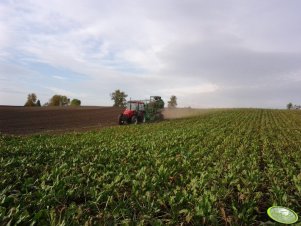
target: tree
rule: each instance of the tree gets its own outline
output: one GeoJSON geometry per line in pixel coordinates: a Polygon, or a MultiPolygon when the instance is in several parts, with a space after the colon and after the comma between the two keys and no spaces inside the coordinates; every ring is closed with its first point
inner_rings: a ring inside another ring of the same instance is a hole
{"type": "Polygon", "coordinates": [[[77,99],[73,99],[71,102],[71,106],[80,106],[81,105],[81,101],[77,99]]]}
{"type": "Polygon", "coordinates": [[[49,106],[60,106],[61,98],[61,96],[59,95],[56,95],[52,96],[52,97],[49,101],[49,106]]]}
{"type": "Polygon", "coordinates": [[[69,105],[70,101],[70,99],[65,96],[59,95],[54,95],[49,101],[49,106],[65,106],[69,105]]]}
{"type": "Polygon", "coordinates": [[[173,94],[170,98],[170,101],[168,101],[168,108],[176,108],[177,104],[177,97],[174,95],[173,94]]]}
{"type": "Polygon", "coordinates": [[[110,94],[111,98],[114,102],[114,105],[112,106],[119,107],[125,107],[126,105],[126,98],[128,95],[118,89],[119,90],[114,90],[116,91],[110,94]]]}
{"type": "Polygon", "coordinates": [[[67,96],[62,96],[61,99],[61,104],[62,106],[66,106],[70,105],[70,98],[65,97],[67,96]]]}
{"type": "Polygon", "coordinates": [[[293,105],[291,102],[287,104],[287,109],[290,110],[292,109],[293,105]]]}
{"type": "Polygon", "coordinates": [[[41,107],[41,104],[39,99],[36,104],[36,106],[41,107]]]}
{"type": "Polygon", "coordinates": [[[37,106],[36,105],[36,103],[37,97],[35,93],[32,93],[28,94],[27,100],[24,106],[29,107],[37,106]]]}

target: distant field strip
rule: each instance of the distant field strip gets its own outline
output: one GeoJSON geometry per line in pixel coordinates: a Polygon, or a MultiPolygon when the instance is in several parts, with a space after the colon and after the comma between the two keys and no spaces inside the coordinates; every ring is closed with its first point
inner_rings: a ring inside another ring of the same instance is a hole
{"type": "Polygon", "coordinates": [[[98,132],[74,133],[59,135],[40,135],[28,137],[14,137],[2,135],[0,139],[0,225],[21,223],[27,225],[34,223],[38,225],[44,224],[87,225],[99,224],[104,225],[133,223],[138,224],[158,224],[233,225],[258,225],[269,220],[265,211],[271,205],[281,205],[289,207],[301,215],[301,111],[246,109],[240,110],[221,110],[185,119],[179,119],[149,124],[105,128],[98,132]]]}

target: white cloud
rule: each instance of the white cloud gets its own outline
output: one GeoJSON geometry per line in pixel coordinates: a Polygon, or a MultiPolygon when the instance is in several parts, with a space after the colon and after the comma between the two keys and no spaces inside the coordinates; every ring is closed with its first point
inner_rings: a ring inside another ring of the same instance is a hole
{"type": "Polygon", "coordinates": [[[66,80],[66,78],[62,76],[54,75],[55,76],[51,76],[54,78],[60,80],[66,80]]]}
{"type": "MultiPolygon", "coordinates": [[[[301,60],[301,30],[299,9],[301,5],[299,1],[293,0],[288,3],[278,0],[271,2],[254,1],[248,2],[233,0],[222,2],[217,0],[209,1],[179,1],[175,0],[159,1],[105,1],[55,0],[48,2],[33,0],[25,1],[6,1],[0,3],[0,59],[2,64],[15,64],[15,69],[6,71],[3,78],[23,90],[38,90],[45,99],[54,93],[77,97],[89,104],[110,104],[109,93],[118,88],[124,90],[135,99],[159,94],[166,98],[173,94],[181,97],[179,101],[185,104],[193,99],[196,103],[190,105],[201,106],[205,102],[209,105],[212,103],[193,98],[190,95],[202,95],[212,100],[216,106],[235,105],[250,102],[254,106],[272,102],[274,106],[281,106],[284,100],[278,101],[279,97],[270,95],[267,90],[288,90],[292,83],[300,81],[301,60]],[[82,75],[83,82],[73,81],[71,77],[60,74],[45,72],[46,68],[36,67],[37,62],[45,64],[51,68],[82,75]],[[18,72],[16,68],[30,73],[23,74],[18,72]],[[269,89],[256,84],[269,84],[269,89]],[[248,95],[243,94],[248,90],[248,95]],[[48,87],[45,91],[42,87],[48,87]]],[[[281,99],[290,99],[292,94],[282,93],[281,99]]],[[[300,90],[294,89],[294,96],[300,96],[300,90]]],[[[20,94],[20,105],[25,98],[20,94]]],[[[0,84],[2,91],[4,86],[0,84]]]]}
{"type": "Polygon", "coordinates": [[[53,93],[53,95],[57,94],[61,95],[65,95],[71,98],[83,98],[87,97],[87,94],[82,92],[75,92],[64,89],[53,87],[44,87],[49,90],[53,93]]]}

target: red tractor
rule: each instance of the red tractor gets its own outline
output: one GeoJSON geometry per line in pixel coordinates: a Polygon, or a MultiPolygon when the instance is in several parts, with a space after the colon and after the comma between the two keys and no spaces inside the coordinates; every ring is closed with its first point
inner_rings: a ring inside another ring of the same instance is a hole
{"type": "Polygon", "coordinates": [[[118,123],[121,125],[126,124],[136,124],[148,121],[153,121],[161,119],[163,119],[163,116],[161,112],[164,107],[164,103],[160,96],[151,96],[149,100],[134,100],[128,101],[127,104],[126,108],[123,113],[119,115],[118,119],[118,123]]]}

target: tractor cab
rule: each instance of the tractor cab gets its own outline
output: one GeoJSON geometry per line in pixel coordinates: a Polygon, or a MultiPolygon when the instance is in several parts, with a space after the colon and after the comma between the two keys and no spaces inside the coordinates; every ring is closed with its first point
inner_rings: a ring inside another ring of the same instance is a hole
{"type": "Polygon", "coordinates": [[[118,123],[121,125],[134,123],[132,124],[137,124],[141,122],[151,121],[162,120],[163,116],[161,112],[164,107],[164,103],[160,96],[151,96],[150,99],[146,100],[132,100],[127,102],[126,109],[120,114],[118,118],[118,123]]]}
{"type": "Polygon", "coordinates": [[[128,124],[132,123],[136,124],[139,122],[143,122],[144,118],[145,105],[143,101],[128,101],[126,107],[126,108],[123,113],[119,116],[119,124],[128,124]]]}
{"type": "Polygon", "coordinates": [[[128,101],[126,106],[126,110],[133,111],[144,111],[144,102],[138,101],[128,101]]]}

